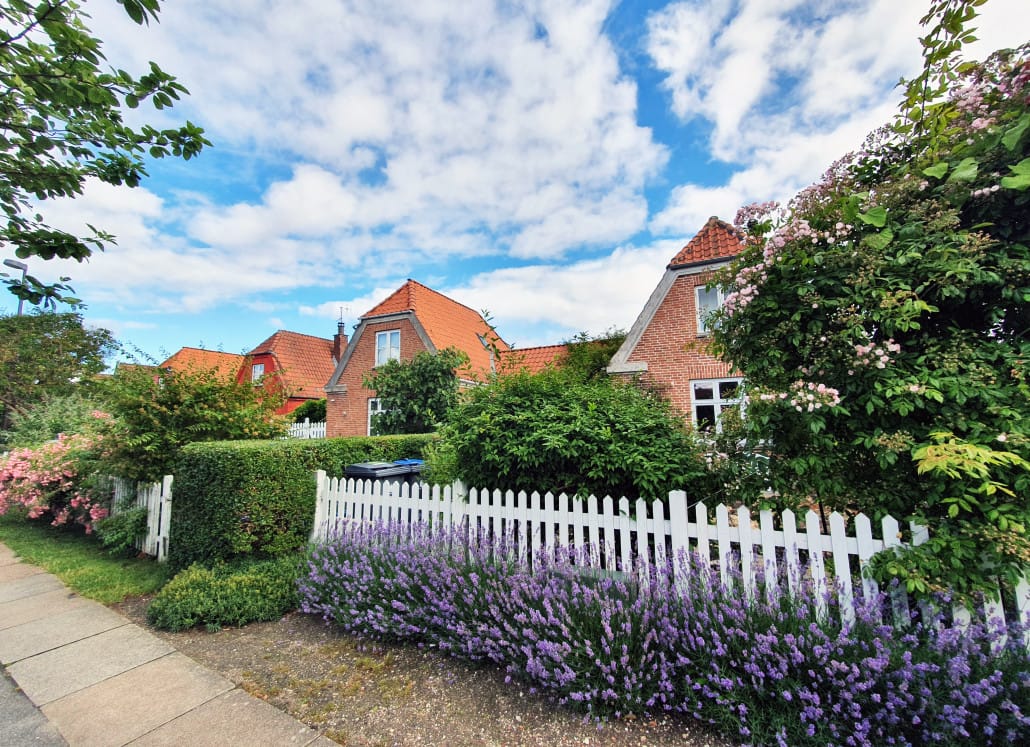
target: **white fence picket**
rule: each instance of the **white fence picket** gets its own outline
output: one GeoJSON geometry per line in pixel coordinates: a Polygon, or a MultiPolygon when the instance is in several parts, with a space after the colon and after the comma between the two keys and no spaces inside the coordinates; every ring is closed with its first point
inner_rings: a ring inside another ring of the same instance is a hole
{"type": "MultiPolygon", "coordinates": [[[[729,585],[739,575],[747,592],[772,598],[782,583],[794,594],[806,583],[812,585],[819,611],[826,614],[831,593],[846,624],[856,619],[856,582],[861,584],[864,599],[872,599],[879,589],[868,575],[868,566],[875,553],[902,545],[897,521],[887,516],[880,522],[881,538],[874,537],[872,523],[861,513],[852,519],[853,534],[848,533],[849,520],[836,511],[829,516],[829,533],[824,535],[819,514],[807,510],[801,529],[793,512],[785,510],[778,518],[769,511],[761,511],[755,521],[747,508],[737,508],[732,517],[726,505],[715,506],[714,525],[705,503],[695,503],[692,518],[685,492],[673,491],[666,502],[576,496],[461,488],[329,479],[320,471],[312,541],[326,540],[340,522],[386,520],[428,523],[432,531],[464,526],[470,543],[504,534],[511,543],[512,558],[523,564],[533,564],[537,552],[561,547],[590,548],[589,556],[580,560],[602,573],[619,575],[672,561],[676,564],[681,554],[695,553],[702,563],[717,565],[722,583],[729,585]],[[828,556],[832,561],[832,572],[827,567],[828,556]]],[[[1016,588],[1015,608],[1027,629],[1024,642],[1030,649],[1030,584],[1025,578],[1016,588]]],[[[908,602],[903,590],[892,591],[893,622],[903,624],[908,618],[908,602]]],[[[1003,617],[1005,609],[998,598],[987,599],[984,609],[991,618],[1003,617]]],[[[911,526],[914,544],[927,541],[926,527],[911,526]]],[[[969,619],[967,611],[955,609],[954,620],[960,625],[969,619]]],[[[642,573],[637,579],[646,586],[652,579],[642,573]]]]}

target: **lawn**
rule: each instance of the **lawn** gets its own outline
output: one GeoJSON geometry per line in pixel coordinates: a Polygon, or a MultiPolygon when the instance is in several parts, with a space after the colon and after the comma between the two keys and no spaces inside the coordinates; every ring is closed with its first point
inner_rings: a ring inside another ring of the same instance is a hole
{"type": "Polygon", "coordinates": [[[81,530],[65,527],[53,527],[45,523],[30,521],[20,516],[9,514],[0,517],[0,540],[25,561],[39,566],[58,577],[70,588],[82,596],[107,604],[118,602],[128,597],[154,593],[169,579],[168,566],[149,559],[118,557],[108,554],[95,537],[86,535],[81,530]]]}

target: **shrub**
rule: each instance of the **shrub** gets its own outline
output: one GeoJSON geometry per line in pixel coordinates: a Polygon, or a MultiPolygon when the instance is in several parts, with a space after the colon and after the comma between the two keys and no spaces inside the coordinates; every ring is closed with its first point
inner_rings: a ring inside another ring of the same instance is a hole
{"type": "Polygon", "coordinates": [[[363,382],[365,387],[374,391],[380,401],[381,411],[375,415],[372,425],[374,434],[410,434],[434,432],[459,399],[459,377],[457,371],[468,366],[468,355],[452,346],[435,353],[420,351],[411,361],[390,360],[364,376],[363,382]]]}
{"type": "Polygon", "coordinates": [[[45,517],[55,526],[67,524],[81,524],[88,533],[92,532],[94,523],[108,514],[109,490],[95,472],[101,442],[94,437],[83,435],[71,435],[33,448],[14,449],[0,460],[0,516],[14,506],[22,508],[30,519],[45,517]]]}
{"type": "Polygon", "coordinates": [[[183,630],[201,624],[214,628],[225,626],[241,626],[251,622],[274,620],[297,607],[298,601],[296,586],[300,563],[295,555],[268,560],[229,564],[216,564],[212,569],[195,564],[177,574],[156,596],[147,609],[148,622],[158,628],[173,631],[183,630]]]}
{"type": "Polygon", "coordinates": [[[146,507],[135,506],[127,507],[118,512],[107,516],[94,523],[94,527],[101,544],[113,555],[133,554],[136,550],[136,541],[147,534],[148,524],[148,511],[146,507]]]}
{"type": "Polygon", "coordinates": [[[585,380],[556,369],[537,374],[521,372],[501,377],[495,383],[471,390],[449,416],[447,424],[441,431],[442,444],[429,461],[433,479],[452,473],[473,487],[665,499],[671,489],[697,489],[706,472],[699,442],[669,405],[629,384],[607,380],[585,380]]]}
{"type": "Polygon", "coordinates": [[[178,571],[198,561],[206,565],[243,555],[272,556],[292,553],[305,546],[312,528],[316,491],[313,470],[322,469],[333,476],[343,476],[346,465],[365,461],[420,457],[426,444],[434,438],[424,436],[297,440],[193,443],[184,448],[175,467],[174,508],[170,519],[169,562],[178,571]]]}
{"type": "Polygon", "coordinates": [[[315,400],[310,400],[303,403],[299,406],[290,414],[296,423],[302,423],[306,420],[313,422],[324,422],[326,419],[326,398],[315,400]]]}
{"type": "Polygon", "coordinates": [[[760,745],[880,745],[1025,743],[1030,734],[1030,660],[1017,625],[1010,628],[1004,645],[997,629],[976,621],[966,632],[934,618],[897,630],[878,621],[875,612],[887,604],[885,597],[866,601],[852,626],[842,625],[836,608],[820,615],[813,590],[804,588],[795,596],[744,592],[739,578],[725,587],[706,562],[680,556],[675,577],[670,566],[637,568],[652,579],[646,587],[601,574],[585,575],[576,555],[536,558],[534,573],[506,561],[505,545],[482,541],[469,548],[461,533],[429,532],[425,526],[353,525],[331,543],[313,549],[300,584],[301,609],[332,621],[348,632],[380,639],[410,641],[435,646],[454,655],[503,664],[510,675],[554,695],[560,703],[578,705],[595,716],[671,712],[703,720],[745,743],[760,745]]]}

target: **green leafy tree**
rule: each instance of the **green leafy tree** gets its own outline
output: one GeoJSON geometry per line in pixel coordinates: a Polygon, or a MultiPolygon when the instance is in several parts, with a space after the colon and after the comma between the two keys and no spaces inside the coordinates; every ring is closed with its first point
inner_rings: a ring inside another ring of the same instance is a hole
{"type": "Polygon", "coordinates": [[[601,335],[592,336],[584,332],[579,333],[571,339],[564,342],[567,349],[558,361],[558,366],[581,380],[589,380],[607,377],[607,367],[612,357],[625,340],[626,334],[623,330],[610,329],[601,335]]]}
{"type": "Polygon", "coordinates": [[[457,371],[468,364],[468,355],[454,348],[448,348],[434,354],[426,351],[419,352],[411,361],[403,362],[392,360],[365,376],[364,385],[375,392],[380,401],[380,410],[373,422],[373,435],[428,433],[435,430],[458,400],[459,382],[457,371]]]}
{"type": "MultiPolygon", "coordinates": [[[[0,204],[6,222],[0,228],[0,242],[12,246],[18,257],[71,258],[82,261],[114,239],[111,235],[92,227],[88,235],[78,236],[50,227],[39,214],[38,202],[81,195],[87,178],[135,188],[146,174],[145,160],[172,156],[190,159],[208,144],[202,129],[188,122],[179,127],[159,130],[147,124],[135,129],[124,122],[123,113],[148,100],[157,110],[170,107],[187,90],[152,62],[147,73],[135,78],[126,71],[105,67],[101,41],[90,34],[81,5],[73,0],[45,0],[37,3],[3,0],[0,4],[0,204]]],[[[30,275],[23,283],[20,277],[5,281],[16,296],[35,304],[63,301],[76,304],[65,284],[45,285],[30,275]]],[[[118,0],[130,18],[140,25],[158,17],[159,0],[118,0]]]]}
{"type": "Polygon", "coordinates": [[[470,486],[519,490],[653,498],[666,498],[670,489],[702,490],[706,472],[699,444],[676,413],[664,402],[629,384],[603,379],[583,380],[558,369],[536,374],[521,372],[498,378],[494,383],[469,390],[450,414],[441,434],[441,441],[428,458],[433,480],[444,482],[457,477],[470,486]]]}
{"type": "Polygon", "coordinates": [[[313,423],[318,422],[324,422],[326,419],[326,398],[310,400],[303,403],[294,410],[291,414],[294,418],[294,422],[303,423],[306,419],[313,423]]]}
{"type": "Polygon", "coordinates": [[[96,386],[96,376],[105,369],[105,357],[117,349],[117,344],[109,330],[86,327],[80,314],[71,313],[38,313],[29,315],[0,317],[0,405],[3,415],[3,430],[10,429],[14,418],[49,399],[87,393],[96,386]]]}
{"type": "Polygon", "coordinates": [[[188,443],[199,441],[276,438],[286,433],[286,420],[274,413],[284,400],[257,388],[248,381],[238,382],[231,376],[220,376],[215,369],[191,368],[175,371],[163,371],[150,366],[122,366],[106,384],[104,394],[105,409],[111,415],[107,425],[108,461],[114,474],[131,479],[153,481],[170,472],[181,448],[188,443]]]}
{"type": "Polygon", "coordinates": [[[102,405],[95,395],[86,393],[85,387],[72,393],[57,396],[45,395],[41,401],[33,404],[23,411],[12,412],[10,431],[3,433],[4,444],[14,447],[35,446],[55,439],[61,434],[69,435],[87,433],[96,426],[98,413],[102,412],[102,405]]]}
{"type": "Polygon", "coordinates": [[[743,209],[736,222],[752,234],[747,248],[723,279],[729,294],[713,335],[725,358],[744,374],[749,392],[748,422],[752,438],[767,441],[771,479],[787,504],[816,498],[834,508],[916,520],[930,526],[931,542],[895,557],[882,556],[879,573],[904,579],[912,591],[989,588],[1000,572],[1013,579],[1030,565],[1030,420],[1027,409],[1030,312],[1030,65],[1027,46],[995,55],[985,64],[957,63],[952,56],[969,34],[965,27],[979,2],[937,2],[925,22],[936,23],[925,38],[927,70],[911,84],[899,122],[872,134],[863,150],[836,163],[821,182],[799,193],[785,211],[770,204],[743,209]]]}

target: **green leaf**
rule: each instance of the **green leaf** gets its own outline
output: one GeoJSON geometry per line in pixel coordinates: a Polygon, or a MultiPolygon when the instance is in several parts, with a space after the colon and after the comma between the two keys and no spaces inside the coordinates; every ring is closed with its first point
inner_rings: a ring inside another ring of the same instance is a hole
{"type": "Polygon", "coordinates": [[[955,182],[969,182],[976,178],[978,172],[979,164],[977,160],[971,157],[967,157],[958,164],[948,179],[948,183],[955,182]]]}
{"type": "Polygon", "coordinates": [[[1026,158],[1016,164],[1009,166],[1014,175],[1005,177],[1001,179],[1001,186],[1009,189],[1024,190],[1030,187],[1030,158],[1026,158]]]}
{"type": "Polygon", "coordinates": [[[923,174],[930,177],[939,178],[943,177],[947,172],[949,168],[947,162],[941,161],[928,168],[923,169],[923,174]]]}
{"type": "Polygon", "coordinates": [[[877,206],[864,213],[857,216],[862,222],[876,227],[881,228],[886,224],[887,212],[885,208],[881,206],[877,206]]]}
{"type": "Polygon", "coordinates": [[[888,227],[877,233],[867,235],[862,239],[862,243],[877,251],[881,251],[889,245],[894,237],[893,231],[888,227]]]}
{"type": "Polygon", "coordinates": [[[1009,151],[1013,151],[1019,143],[1023,135],[1030,126],[1030,112],[1026,112],[1017,120],[1016,124],[1008,130],[1002,138],[1002,143],[1009,151]]]}

